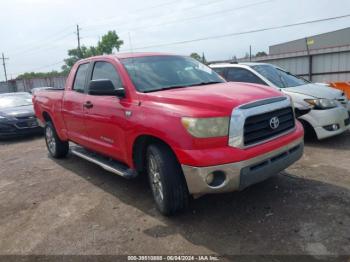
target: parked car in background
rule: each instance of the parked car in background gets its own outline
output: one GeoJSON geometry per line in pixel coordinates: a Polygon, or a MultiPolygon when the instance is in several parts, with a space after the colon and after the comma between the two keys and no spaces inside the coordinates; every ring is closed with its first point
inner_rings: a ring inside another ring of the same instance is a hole
{"type": "Polygon", "coordinates": [[[235,82],[246,82],[269,86],[278,89],[292,97],[295,108],[299,109],[307,107],[311,108],[310,112],[299,117],[299,119],[307,130],[314,131],[318,139],[322,139],[343,133],[350,128],[350,122],[349,118],[350,104],[344,93],[338,90],[322,85],[318,85],[296,76],[274,65],[262,63],[226,63],[222,64],[213,64],[209,66],[227,80],[235,82]]]}
{"type": "Polygon", "coordinates": [[[0,94],[0,138],[3,139],[3,138],[20,136],[32,134],[37,134],[43,132],[43,129],[39,126],[36,118],[34,112],[32,101],[32,97],[29,93],[21,92],[16,93],[8,93],[0,94]]]}
{"type": "Polygon", "coordinates": [[[36,88],[32,88],[30,91],[31,94],[36,94],[34,93],[40,90],[54,89],[52,88],[54,87],[34,87],[36,88]]]}
{"type": "Polygon", "coordinates": [[[96,164],[109,171],[126,178],[131,178],[139,174],[147,174],[157,208],[165,215],[171,214],[187,206],[190,195],[199,196],[204,194],[230,192],[243,189],[277,174],[299,159],[303,153],[303,129],[300,123],[295,120],[291,100],[280,92],[271,88],[243,83],[228,83],[208,67],[191,58],[182,56],[152,53],[136,53],[94,57],[81,60],[74,65],[68,77],[64,91],[44,90],[36,92],[33,99],[37,116],[45,127],[45,136],[48,150],[53,157],[58,158],[66,156],[69,150],[69,141],[75,142],[76,146],[71,146],[72,153],[96,164]]]}

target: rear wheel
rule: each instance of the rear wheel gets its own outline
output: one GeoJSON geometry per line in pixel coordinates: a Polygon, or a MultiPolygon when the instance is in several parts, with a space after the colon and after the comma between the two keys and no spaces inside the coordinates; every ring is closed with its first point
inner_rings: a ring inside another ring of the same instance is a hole
{"type": "Polygon", "coordinates": [[[175,156],[169,148],[161,144],[154,145],[149,145],[147,152],[147,171],[151,188],[157,209],[164,215],[171,215],[178,211],[185,209],[188,205],[189,199],[189,195],[186,183],[180,165],[175,156]]]}
{"type": "Polygon", "coordinates": [[[53,125],[51,122],[47,122],[45,128],[45,139],[48,150],[51,156],[55,158],[62,158],[66,156],[69,150],[69,145],[68,141],[63,141],[59,138],[53,125]]]}

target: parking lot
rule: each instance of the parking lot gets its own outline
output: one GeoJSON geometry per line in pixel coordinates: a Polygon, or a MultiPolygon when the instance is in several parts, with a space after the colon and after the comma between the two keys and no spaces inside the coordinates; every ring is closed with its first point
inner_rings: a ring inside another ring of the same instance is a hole
{"type": "Polygon", "coordinates": [[[67,159],[55,160],[49,157],[42,137],[2,141],[0,147],[0,254],[7,254],[263,254],[335,254],[339,255],[350,254],[350,131],[342,135],[323,141],[307,141],[303,159],[278,176],[240,192],[230,194],[205,196],[192,202],[190,210],[186,213],[168,218],[161,216],[154,207],[152,196],[145,179],[127,180],[104,171],[95,165],[71,155],[67,159]]]}

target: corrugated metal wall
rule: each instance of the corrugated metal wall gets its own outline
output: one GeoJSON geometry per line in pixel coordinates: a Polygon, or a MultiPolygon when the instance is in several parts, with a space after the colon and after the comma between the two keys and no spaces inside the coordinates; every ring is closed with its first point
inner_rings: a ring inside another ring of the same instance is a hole
{"type": "Polygon", "coordinates": [[[63,76],[61,77],[38,78],[29,79],[26,79],[12,80],[8,82],[10,83],[0,82],[0,93],[13,92],[28,92],[32,89],[38,87],[47,87],[64,88],[66,77],[63,76]]]}
{"type": "Polygon", "coordinates": [[[326,33],[307,37],[305,38],[292,41],[275,45],[269,47],[269,54],[271,55],[295,52],[306,51],[308,47],[308,49],[312,51],[313,50],[326,49],[324,48],[335,47],[346,46],[350,45],[350,27],[326,33]],[[307,46],[307,42],[309,43],[307,46]]]}
{"type": "Polygon", "coordinates": [[[30,79],[16,80],[17,91],[29,91],[34,88],[37,87],[47,87],[64,88],[66,77],[51,77],[49,78],[36,78],[30,79]]]}
{"type": "MultiPolygon", "coordinates": [[[[350,47],[346,47],[329,49],[313,51],[309,51],[312,56],[312,82],[335,82],[337,81],[344,82],[350,81],[350,47]]],[[[310,80],[309,77],[309,57],[306,52],[301,52],[295,53],[276,55],[270,55],[263,57],[254,58],[251,60],[258,62],[264,62],[274,64],[292,73],[303,77],[310,80]]],[[[239,61],[242,62],[247,61],[247,58],[239,61]]]]}

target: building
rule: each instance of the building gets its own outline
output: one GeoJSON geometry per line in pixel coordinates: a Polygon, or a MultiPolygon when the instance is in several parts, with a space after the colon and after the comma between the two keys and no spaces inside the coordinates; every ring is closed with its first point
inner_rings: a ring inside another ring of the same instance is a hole
{"type": "MultiPolygon", "coordinates": [[[[269,53],[267,56],[259,57],[253,57],[251,61],[271,63],[279,66],[294,74],[301,76],[314,82],[325,82],[350,81],[350,27],[344,29],[308,37],[288,42],[275,45],[269,47],[269,53]]],[[[247,61],[247,59],[241,59],[238,61],[247,61]]]]}

